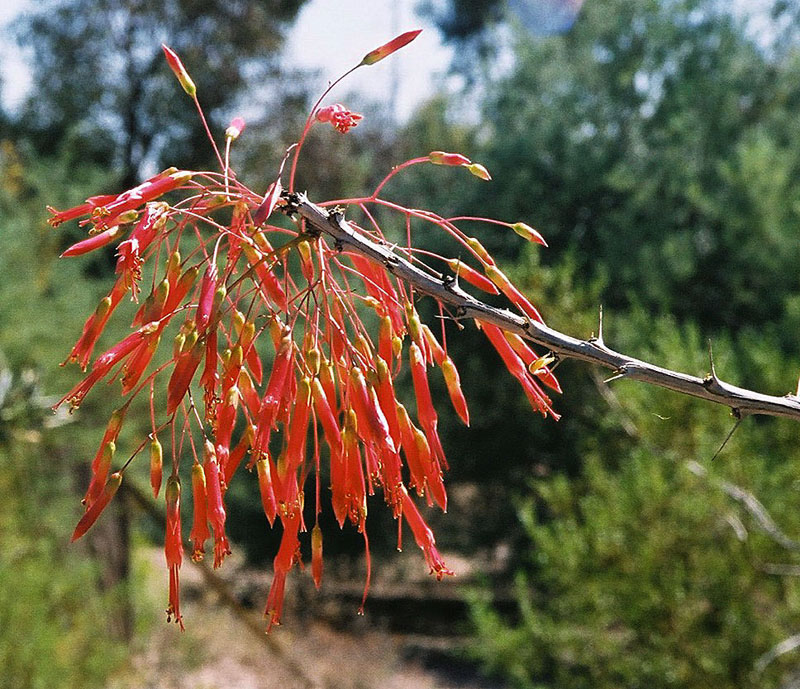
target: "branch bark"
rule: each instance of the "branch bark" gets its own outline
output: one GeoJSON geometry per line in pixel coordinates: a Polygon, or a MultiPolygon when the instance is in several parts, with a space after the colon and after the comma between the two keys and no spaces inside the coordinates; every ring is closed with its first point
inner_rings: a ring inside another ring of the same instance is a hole
{"type": "Polygon", "coordinates": [[[417,290],[452,308],[456,319],[472,318],[489,323],[516,334],[548,350],[560,358],[571,358],[599,365],[615,372],[611,379],[625,378],[651,384],[729,407],[736,418],[755,414],[790,418],[800,422],[800,398],[792,393],[781,397],[763,394],[724,382],[717,377],[712,365],[711,374],[702,378],[663,368],[617,352],[606,346],[601,335],[584,341],[562,333],[514,312],[486,304],[462,290],[457,281],[447,276],[439,280],[398,253],[395,246],[379,242],[351,226],[340,212],[327,210],[309,201],[305,194],[285,194],[286,204],[284,211],[290,214],[298,213],[315,232],[331,237],[337,247],[354,251],[381,265],[394,276],[409,283],[417,290]]]}

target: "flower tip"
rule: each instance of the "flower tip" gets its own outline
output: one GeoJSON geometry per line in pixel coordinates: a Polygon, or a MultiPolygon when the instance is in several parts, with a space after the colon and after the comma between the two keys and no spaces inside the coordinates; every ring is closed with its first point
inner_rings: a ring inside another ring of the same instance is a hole
{"type": "Polygon", "coordinates": [[[241,117],[234,117],[225,132],[225,136],[232,141],[237,139],[241,134],[245,127],[245,120],[241,117]]]}
{"type": "Polygon", "coordinates": [[[358,66],[374,64],[400,49],[415,39],[422,31],[422,29],[416,29],[399,35],[387,43],[378,48],[366,54],[358,66]]]}
{"type": "Polygon", "coordinates": [[[486,168],[482,165],[478,163],[472,163],[465,166],[469,171],[473,175],[485,181],[489,181],[492,179],[490,174],[486,168]]]}
{"type": "Polygon", "coordinates": [[[511,227],[518,235],[531,242],[539,244],[546,247],[548,246],[542,235],[536,230],[525,223],[521,222],[518,222],[511,225],[511,227]]]}

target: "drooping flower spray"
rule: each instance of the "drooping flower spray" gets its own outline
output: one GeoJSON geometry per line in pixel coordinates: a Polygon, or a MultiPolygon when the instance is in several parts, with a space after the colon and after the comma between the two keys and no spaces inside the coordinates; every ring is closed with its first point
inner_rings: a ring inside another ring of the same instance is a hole
{"type": "MultiPolygon", "coordinates": [[[[243,134],[244,120],[234,117],[226,131],[222,155],[203,116],[195,84],[178,56],[165,46],[166,60],[201,115],[220,167],[219,172],[166,170],[123,194],[95,196],[73,209],[51,212],[51,225],[77,219],[90,235],[66,250],[63,257],[74,257],[117,243],[116,283],[89,317],[65,363],[76,362],[88,374],[58,402],[76,409],[100,380],[120,378],[125,402],[112,416],[92,465],[91,481],[73,540],[89,530],[122,484],[124,474],[143,448],[149,447],[152,495],[160,495],[164,469],[169,469],[164,494],[166,514],[165,556],[169,577],[168,617],[183,626],[178,579],[185,545],[181,529],[181,480],[189,482],[192,496],[191,558],[202,559],[211,540],[214,566],[220,566],[232,548],[226,534],[226,490],[245,472],[257,481],[267,526],[280,522],[282,533],[265,610],[269,627],[280,622],[287,577],[310,544],[312,577],[317,588],[323,583],[323,533],[317,516],[330,509],[341,528],[348,522],[361,533],[367,546],[367,497],[380,491],[394,518],[407,524],[432,573],[440,578],[450,573],[413,495],[444,510],[448,502],[443,477],[448,465],[438,430],[439,419],[429,385],[432,369],[439,368],[456,415],[468,426],[469,412],[456,364],[448,355],[443,320],[440,335],[419,319],[414,290],[380,263],[338,244],[299,218],[290,229],[273,222],[276,215],[292,214],[297,162],[310,128],[327,123],[344,135],[363,118],[340,104],[319,106],[338,80],[317,100],[293,149],[285,192],[280,172],[261,195],[243,185],[229,167],[231,145],[243,134]],[[129,455],[118,447],[119,431],[133,398],[149,395],[151,434],[129,455]],[[134,331],[91,360],[107,324],[126,294],[139,303],[133,322],[134,331]],[[414,406],[399,401],[394,381],[403,367],[411,370],[414,406]],[[152,266],[152,285],[143,285],[142,266],[152,266]],[[166,379],[164,398],[154,381],[166,379]]],[[[370,195],[318,204],[335,215],[350,211],[365,222],[346,221],[349,228],[374,242],[387,243],[374,208],[399,215],[406,229],[408,247],[394,249],[432,275],[507,298],[510,305],[531,319],[542,320],[537,308],[506,277],[482,245],[461,228],[481,223],[496,231],[512,230],[533,243],[545,242],[531,226],[473,217],[443,217],[433,212],[405,207],[382,195],[389,180],[419,163],[461,167],[482,180],[491,180],[488,171],[462,154],[434,151],[395,166],[370,195]],[[458,258],[414,251],[412,229],[424,225],[447,233],[458,258]],[[423,254],[436,265],[422,264],[423,254]]],[[[489,323],[478,323],[535,410],[558,419],[544,386],[560,392],[548,358],[534,352],[527,343],[489,323]]],[[[373,65],[414,40],[420,31],[411,31],[368,53],[353,69],[373,65]]]]}

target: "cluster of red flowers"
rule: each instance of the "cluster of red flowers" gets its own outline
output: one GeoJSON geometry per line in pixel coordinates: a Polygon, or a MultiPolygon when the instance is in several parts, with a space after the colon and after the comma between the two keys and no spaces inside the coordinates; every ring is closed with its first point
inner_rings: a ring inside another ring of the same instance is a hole
{"type": "MultiPolygon", "coordinates": [[[[156,497],[162,488],[164,453],[159,436],[170,438],[171,469],[165,486],[166,516],[165,558],[169,571],[169,617],[181,624],[179,582],[184,546],[181,528],[181,465],[191,461],[192,517],[191,558],[199,560],[212,540],[215,568],[231,552],[226,533],[225,493],[242,465],[255,472],[268,524],[280,523],[283,531],[266,608],[270,626],[280,621],[287,573],[301,561],[300,536],[311,525],[311,572],[318,587],[322,578],[321,480],[329,480],[332,511],[341,528],[348,521],[366,538],[367,497],[380,488],[394,517],[405,521],[435,576],[450,574],[411,492],[444,510],[448,502],[442,475],[447,466],[428,380],[431,368],[439,367],[456,414],[468,425],[469,415],[456,367],[447,353],[444,325],[439,337],[418,317],[412,288],[360,254],[346,252],[298,220],[290,230],[269,221],[287,205],[279,178],[260,196],[238,182],[227,167],[227,149],[222,173],[167,170],[124,194],[91,198],[76,208],[52,212],[52,226],[80,217],[90,236],[67,249],[63,256],[77,256],[117,241],[117,282],[89,317],[67,360],[88,369],[98,339],[126,293],[138,302],[144,263],[153,267],[149,290],[132,319],[135,330],[92,361],[88,374],[60,401],[76,408],[98,380],[119,377],[126,402],[113,413],[92,464],[92,478],[84,500],[86,508],[72,538],[83,536],[115,494],[131,461],[149,444],[146,439],[124,462],[114,463],[116,444],[126,412],[139,393],[149,394],[152,428],[149,440],[151,486],[156,497]],[[410,412],[394,391],[397,375],[406,364],[410,370],[416,404],[410,412]],[[158,399],[155,379],[168,376],[165,401],[158,399]],[[180,190],[180,198],[170,204],[160,199],[164,194],[180,190]],[[377,327],[371,332],[362,315],[370,310],[377,327]],[[159,346],[169,328],[172,348],[159,346]],[[313,508],[305,493],[313,485],[313,508]]],[[[486,292],[503,294],[530,319],[542,320],[533,305],[503,274],[477,239],[465,235],[458,224],[478,220],[510,228],[533,242],[544,242],[528,225],[475,218],[448,218],[398,205],[378,195],[389,178],[413,164],[432,163],[464,167],[480,178],[489,179],[485,168],[458,154],[437,151],[395,167],[370,196],[329,203],[359,210],[371,228],[353,227],[373,238],[384,239],[374,206],[403,215],[409,234],[405,255],[415,261],[411,245],[412,222],[431,223],[447,232],[478,267],[440,256],[458,277],[486,292]]],[[[557,417],[541,384],[559,390],[546,358],[537,356],[522,339],[487,323],[478,323],[537,411],[557,417]]],[[[344,132],[360,118],[339,105],[317,110],[315,105],[295,153],[297,157],[312,121],[328,121],[344,132]]],[[[238,118],[227,131],[228,143],[239,136],[245,124],[238,118]]],[[[388,54],[385,46],[364,58],[369,65],[388,54]]],[[[388,45],[395,50],[414,38],[406,33],[388,45]]],[[[184,67],[172,52],[171,67],[184,67]]],[[[192,83],[183,70],[180,83],[192,83]]],[[[294,163],[288,189],[294,184],[294,163]]]]}

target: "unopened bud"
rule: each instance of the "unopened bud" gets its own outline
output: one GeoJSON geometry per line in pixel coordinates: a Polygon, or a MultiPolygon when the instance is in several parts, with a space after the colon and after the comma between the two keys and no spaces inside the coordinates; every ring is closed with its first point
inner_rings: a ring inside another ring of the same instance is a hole
{"type": "Polygon", "coordinates": [[[186,70],[177,54],[167,46],[162,44],[162,48],[169,66],[177,78],[183,89],[192,98],[196,98],[196,86],[186,70]]]}
{"type": "Polygon", "coordinates": [[[225,132],[225,136],[232,141],[238,138],[241,134],[245,127],[245,122],[243,118],[239,117],[234,117],[225,132]]]}
{"type": "Polygon", "coordinates": [[[548,245],[540,233],[525,223],[521,222],[518,222],[511,225],[511,227],[518,235],[531,242],[546,246],[548,245]]]}

